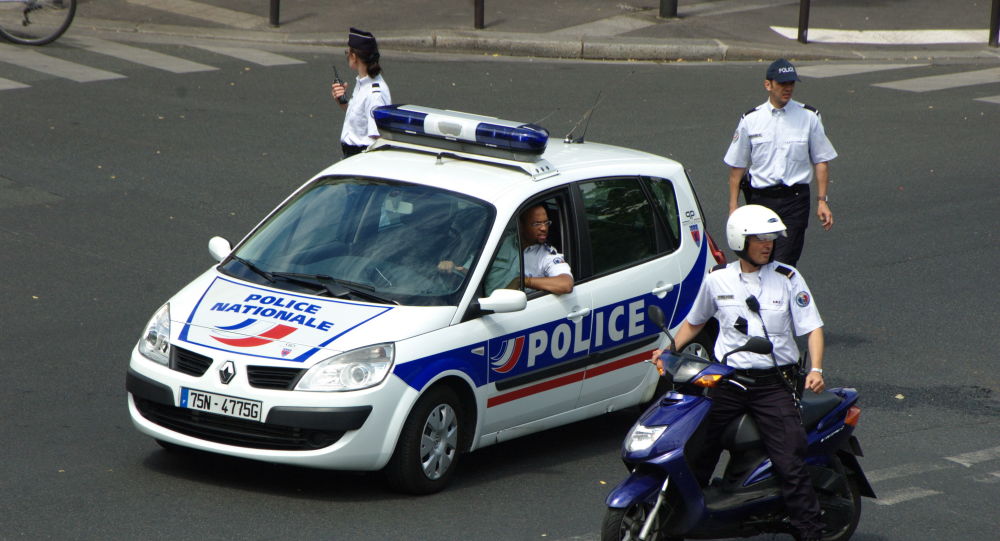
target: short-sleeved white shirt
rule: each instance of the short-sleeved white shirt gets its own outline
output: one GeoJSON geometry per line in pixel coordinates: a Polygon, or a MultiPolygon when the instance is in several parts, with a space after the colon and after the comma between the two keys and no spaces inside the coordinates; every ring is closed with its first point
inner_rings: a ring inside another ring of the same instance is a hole
{"type": "MultiPolygon", "coordinates": [[[[708,274],[686,320],[693,325],[702,325],[714,316],[718,319],[720,328],[715,347],[716,358],[721,359],[724,354],[746,343],[749,336],[765,336],[762,319],[765,323],[768,335],[774,346],[774,355],[779,366],[798,362],[799,350],[792,335],[802,336],[824,325],[807,284],[795,268],[776,262],[767,263],[754,273],[742,273],[738,260],[708,274]],[[757,297],[760,307],[760,317],[749,309],[745,301],[751,294],[757,297]],[[746,335],[735,327],[740,316],[747,321],[746,335]]],[[[727,364],[740,369],[764,369],[773,367],[771,356],[742,352],[729,357],[727,364]]]]}
{"type": "Polygon", "coordinates": [[[730,167],[749,168],[753,188],[763,188],[779,185],[808,184],[813,179],[813,165],[837,158],[837,153],[827,137],[818,111],[791,99],[783,108],[776,108],[768,101],[743,115],[738,125],[724,160],[730,167]]]}
{"type": "Polygon", "coordinates": [[[380,74],[374,77],[357,77],[352,96],[348,104],[340,139],[342,143],[354,146],[367,146],[374,143],[379,134],[377,126],[372,115],[372,110],[377,107],[391,104],[391,96],[388,87],[380,74]]]}
{"type": "Polygon", "coordinates": [[[564,256],[554,248],[546,244],[535,244],[524,249],[524,271],[526,277],[552,277],[567,274],[572,276],[572,272],[569,265],[565,260],[564,256]]]}

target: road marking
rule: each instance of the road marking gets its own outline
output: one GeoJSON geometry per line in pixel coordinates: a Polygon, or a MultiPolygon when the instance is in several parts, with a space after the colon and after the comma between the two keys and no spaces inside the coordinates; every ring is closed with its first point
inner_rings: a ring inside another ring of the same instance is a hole
{"type": "Polygon", "coordinates": [[[265,25],[267,21],[265,17],[253,15],[239,11],[222,8],[187,0],[126,0],[128,3],[212,22],[227,26],[245,29],[254,29],[265,25]]]}
{"type": "Polygon", "coordinates": [[[913,92],[923,92],[943,90],[983,84],[1000,83],[1000,67],[988,69],[942,75],[923,77],[884,83],[878,83],[873,86],[913,92]]]}
{"type": "Polygon", "coordinates": [[[996,447],[962,454],[951,457],[945,457],[946,460],[952,461],[966,467],[970,467],[976,464],[1000,458],[1000,447],[996,447]]]}
{"type": "Polygon", "coordinates": [[[210,71],[217,70],[218,68],[150,50],[96,38],[88,37],[67,37],[64,41],[72,45],[81,47],[96,53],[117,58],[142,65],[178,74],[210,71]]]}
{"type": "Polygon", "coordinates": [[[126,78],[123,75],[47,56],[34,50],[20,49],[9,46],[0,46],[0,61],[20,66],[25,68],[78,82],[92,82],[126,78]]]}
{"type": "MultiPolygon", "coordinates": [[[[631,14],[623,14],[591,22],[564,28],[549,32],[550,35],[563,36],[612,36],[626,33],[658,24],[662,21],[640,17],[636,17],[631,14]]],[[[799,0],[760,0],[749,3],[745,0],[723,0],[711,2],[706,2],[678,7],[678,15],[682,17],[691,17],[721,15],[767,8],[783,5],[799,3],[799,0]]]]}
{"type": "Polygon", "coordinates": [[[911,487],[885,493],[881,493],[874,502],[880,505],[892,505],[921,498],[942,494],[938,491],[916,487],[911,487]]]}
{"type": "Polygon", "coordinates": [[[0,91],[5,90],[17,89],[22,88],[27,88],[31,86],[26,84],[15,81],[3,78],[0,78],[0,91]]]}
{"type": "Polygon", "coordinates": [[[800,0],[777,0],[749,2],[745,0],[724,0],[712,2],[704,2],[687,6],[682,6],[678,8],[678,14],[683,17],[721,15],[768,8],[785,5],[796,4],[800,3],[800,0]]]}
{"type": "Polygon", "coordinates": [[[592,22],[564,28],[547,33],[550,35],[595,36],[612,36],[636,30],[658,24],[658,21],[653,21],[645,20],[628,15],[619,15],[592,22]]]}
{"type": "Polygon", "coordinates": [[[262,50],[211,45],[200,45],[190,44],[192,46],[206,50],[215,53],[236,58],[242,60],[263,66],[272,66],[302,64],[306,62],[300,60],[262,50]]]}
{"type": "MultiPolygon", "coordinates": [[[[955,43],[986,44],[989,38],[987,29],[943,29],[921,30],[847,30],[816,28],[809,28],[807,36],[809,42],[879,45],[921,45],[955,43]]],[[[773,31],[788,39],[797,39],[799,29],[792,27],[771,26],[773,31]]]]}
{"type": "Polygon", "coordinates": [[[997,96],[993,96],[978,98],[974,98],[978,101],[981,101],[991,103],[1000,104],[1000,95],[995,95],[997,96]]]}
{"type": "Polygon", "coordinates": [[[823,78],[853,75],[888,70],[923,67],[930,66],[928,64],[824,64],[797,67],[798,74],[814,78],[823,78]]]}
{"type": "Polygon", "coordinates": [[[892,467],[866,472],[866,476],[869,481],[873,483],[886,480],[915,475],[956,467],[954,464],[937,462],[933,463],[924,463],[904,464],[892,467]]]}

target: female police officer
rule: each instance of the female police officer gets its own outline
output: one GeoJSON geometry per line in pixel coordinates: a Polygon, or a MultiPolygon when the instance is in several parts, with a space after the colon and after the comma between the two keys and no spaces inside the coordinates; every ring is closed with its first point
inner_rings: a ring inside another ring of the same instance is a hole
{"type": "MultiPolygon", "coordinates": [[[[744,344],[749,336],[766,336],[774,343],[773,356],[743,352],[730,356],[727,363],[755,382],[745,391],[724,387],[712,389],[713,406],[708,421],[705,450],[691,463],[701,483],[707,482],[720,455],[719,435],[732,420],[747,411],[757,423],[763,444],[781,481],[782,496],[798,539],[809,540],[820,539],[822,527],[819,503],[804,463],[806,440],[792,386],[799,354],[793,335],[808,335],[808,345],[812,366],[805,383],[806,388],[819,394],[825,387],[822,375],[824,346],[823,323],[805,281],[795,268],[773,261],[774,240],[785,233],[786,226],[774,211],[759,205],[747,205],[734,210],[727,223],[727,242],[739,258],[736,262],[716,267],[706,278],[692,308],[675,337],[675,347],[679,350],[695,338],[709,318],[717,317],[720,329],[715,351],[717,357],[744,344]]],[[[653,359],[660,368],[658,350],[653,359]]]]}
{"type": "Polygon", "coordinates": [[[346,113],[340,140],[345,158],[361,152],[380,136],[371,111],[376,107],[391,104],[390,92],[381,74],[382,69],[379,63],[380,54],[374,36],[370,33],[352,27],[349,34],[347,56],[349,67],[357,73],[356,85],[350,100],[345,99],[348,84],[337,80],[332,85],[332,95],[346,113]]]}

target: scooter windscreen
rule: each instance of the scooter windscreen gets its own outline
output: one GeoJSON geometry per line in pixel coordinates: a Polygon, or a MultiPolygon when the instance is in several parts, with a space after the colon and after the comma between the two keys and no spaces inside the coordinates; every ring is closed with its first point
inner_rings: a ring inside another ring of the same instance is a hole
{"type": "Polygon", "coordinates": [[[694,355],[688,354],[664,353],[661,357],[665,370],[671,374],[675,383],[689,383],[697,377],[704,369],[712,364],[710,361],[694,355]]]}

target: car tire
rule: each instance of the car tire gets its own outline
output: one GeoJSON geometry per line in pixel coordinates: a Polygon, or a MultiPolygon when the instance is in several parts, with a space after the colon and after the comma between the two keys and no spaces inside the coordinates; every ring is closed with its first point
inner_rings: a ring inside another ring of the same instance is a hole
{"type": "Polygon", "coordinates": [[[705,325],[693,341],[686,345],[682,352],[683,353],[694,355],[710,361],[716,362],[717,360],[714,353],[715,341],[718,334],[717,323],[713,318],[705,325]]]}
{"type": "Polygon", "coordinates": [[[460,444],[463,440],[462,427],[465,411],[456,393],[446,386],[438,386],[431,389],[418,400],[402,429],[395,451],[384,471],[388,483],[395,490],[406,493],[419,495],[435,493],[447,486],[454,474],[461,451],[460,444]]]}

